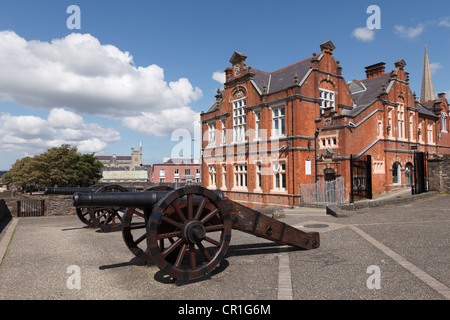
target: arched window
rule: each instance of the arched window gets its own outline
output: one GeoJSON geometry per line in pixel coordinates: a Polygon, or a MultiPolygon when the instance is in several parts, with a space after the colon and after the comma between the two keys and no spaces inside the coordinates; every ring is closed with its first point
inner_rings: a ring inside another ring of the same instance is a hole
{"type": "Polygon", "coordinates": [[[399,162],[395,162],[392,167],[392,176],[393,184],[401,184],[401,166],[399,162]]]}

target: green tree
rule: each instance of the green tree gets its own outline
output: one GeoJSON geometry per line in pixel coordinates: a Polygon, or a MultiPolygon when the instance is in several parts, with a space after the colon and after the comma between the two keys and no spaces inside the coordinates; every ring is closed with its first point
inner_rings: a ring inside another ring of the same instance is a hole
{"type": "Polygon", "coordinates": [[[77,152],[77,148],[64,143],[61,147],[48,149],[47,152],[37,155],[32,158],[28,157],[18,160],[13,165],[8,173],[3,176],[3,181],[9,185],[15,185],[21,187],[24,192],[31,188],[50,186],[68,187],[86,186],[94,184],[101,178],[101,173],[102,163],[92,154],[81,154],[77,152]]]}

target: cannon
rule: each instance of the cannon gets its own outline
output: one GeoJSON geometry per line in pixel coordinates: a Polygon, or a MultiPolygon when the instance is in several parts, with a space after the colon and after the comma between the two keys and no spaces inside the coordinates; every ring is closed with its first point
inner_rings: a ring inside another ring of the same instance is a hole
{"type": "MultiPolygon", "coordinates": [[[[121,229],[122,225],[122,215],[125,208],[115,207],[109,207],[103,206],[101,207],[76,207],[76,213],[79,219],[85,224],[90,227],[99,228],[103,231],[116,231],[121,229]]],[[[125,188],[119,185],[106,185],[104,186],[98,185],[87,187],[58,187],[60,188],[49,187],[45,188],[44,194],[67,195],[72,195],[78,192],[87,193],[123,192],[127,192],[130,191],[135,192],[137,188],[131,187],[125,188]]]]}
{"type": "Polygon", "coordinates": [[[96,207],[101,206],[118,206],[125,207],[123,237],[128,248],[137,256],[145,260],[151,260],[165,273],[177,279],[192,280],[210,275],[212,271],[225,256],[231,239],[231,230],[235,229],[285,245],[290,245],[305,249],[314,249],[320,246],[319,232],[305,232],[224,197],[220,190],[211,190],[198,186],[188,186],[172,190],[149,190],[145,192],[105,193],[75,193],[73,197],[74,206],[96,207]],[[132,236],[131,230],[141,230],[139,237],[132,236]],[[131,223],[134,218],[139,218],[138,223],[131,223]]]}

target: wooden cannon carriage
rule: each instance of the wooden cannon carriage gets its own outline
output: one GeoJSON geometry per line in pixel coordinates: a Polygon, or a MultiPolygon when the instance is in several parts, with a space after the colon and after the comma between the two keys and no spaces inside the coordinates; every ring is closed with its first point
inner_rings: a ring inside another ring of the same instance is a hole
{"type": "Polygon", "coordinates": [[[231,238],[231,230],[235,229],[282,244],[290,245],[305,249],[319,248],[320,242],[318,232],[304,232],[286,224],[224,197],[220,190],[209,190],[199,186],[188,186],[172,190],[161,187],[141,192],[103,193],[75,193],[73,199],[75,207],[100,207],[111,206],[126,207],[123,219],[122,233],[127,246],[134,254],[144,260],[151,260],[165,273],[175,278],[189,280],[201,278],[210,274],[213,269],[217,266],[226,254],[231,238]]]}

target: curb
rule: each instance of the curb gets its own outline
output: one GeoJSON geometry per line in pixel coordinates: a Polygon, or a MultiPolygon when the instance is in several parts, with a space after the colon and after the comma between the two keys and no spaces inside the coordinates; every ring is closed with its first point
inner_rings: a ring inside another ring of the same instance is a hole
{"type": "Polygon", "coordinates": [[[7,226],[2,230],[2,234],[0,238],[0,264],[2,263],[3,259],[6,254],[8,247],[13,235],[16,228],[18,222],[18,218],[12,218],[9,222],[7,226]]]}
{"type": "Polygon", "coordinates": [[[353,212],[360,209],[366,208],[379,207],[388,205],[401,204],[410,202],[421,199],[430,197],[439,194],[437,191],[431,191],[423,193],[419,194],[395,198],[374,200],[360,202],[347,204],[343,205],[332,205],[326,207],[326,214],[334,216],[339,218],[343,217],[347,217],[353,212]]]}

